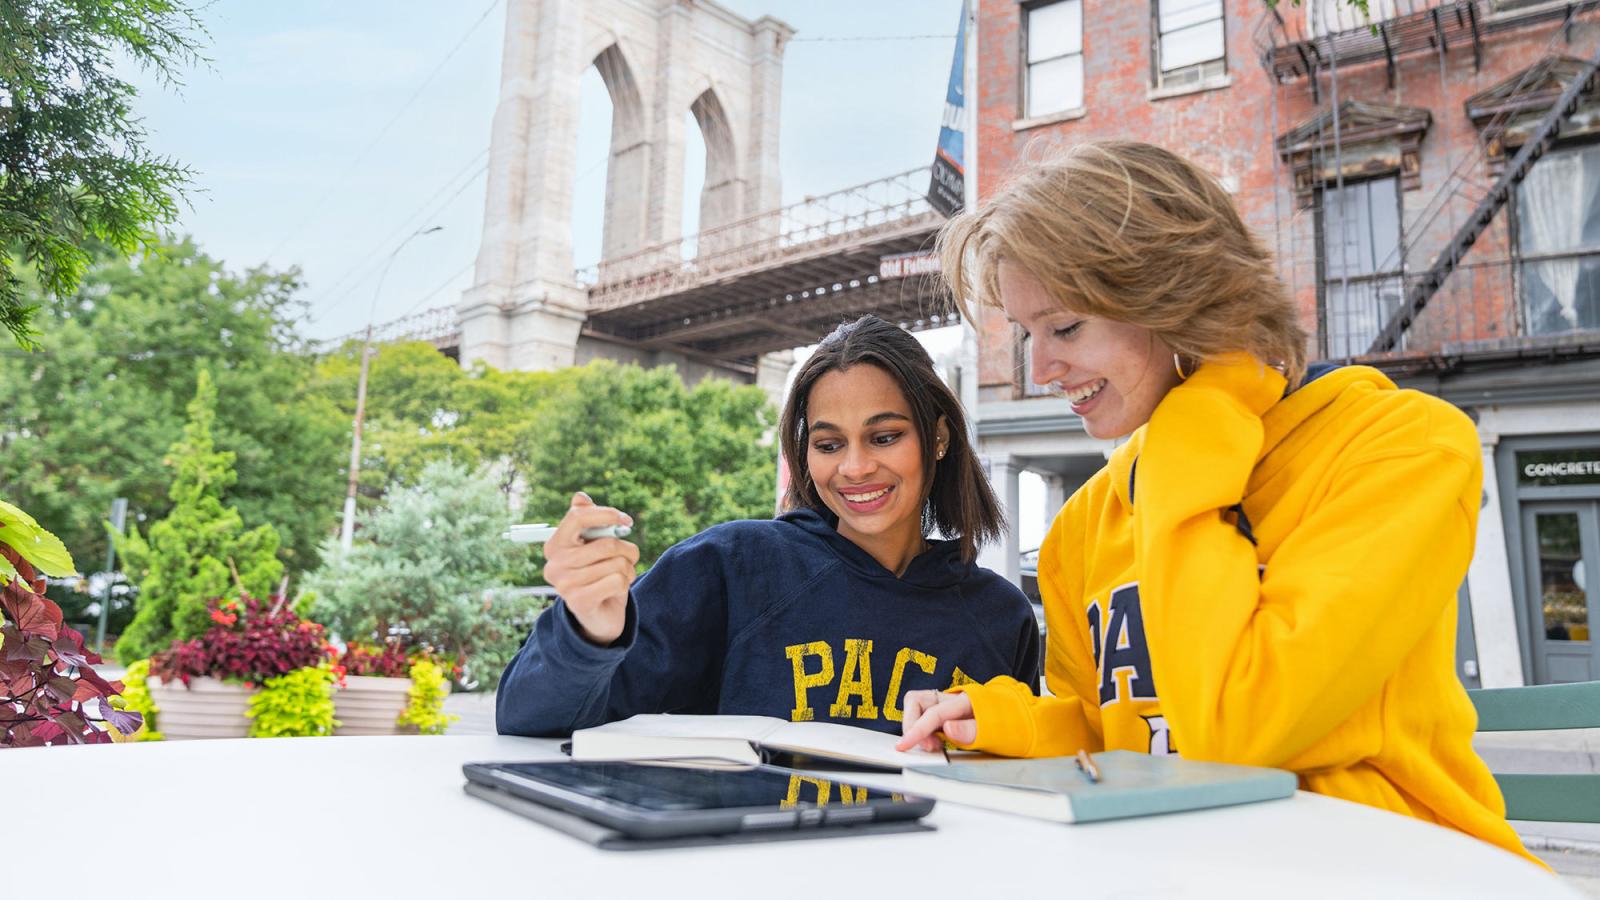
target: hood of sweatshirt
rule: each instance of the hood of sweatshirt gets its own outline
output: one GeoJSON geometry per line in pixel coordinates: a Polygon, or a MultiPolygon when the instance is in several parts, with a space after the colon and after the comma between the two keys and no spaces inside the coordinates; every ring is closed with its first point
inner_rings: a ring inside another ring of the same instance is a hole
{"type": "MultiPolygon", "coordinates": [[[[1354,392],[1366,393],[1398,390],[1397,386],[1379,370],[1368,366],[1319,363],[1309,367],[1305,377],[1297,388],[1287,392],[1262,415],[1263,441],[1257,456],[1258,464],[1272,453],[1288,435],[1325,408],[1354,392]]],[[[1126,443],[1116,449],[1106,467],[1118,497],[1126,508],[1132,508],[1134,477],[1146,434],[1145,426],[1131,434],[1126,443]]]]}
{"type": "Polygon", "coordinates": [[[837,517],[830,512],[824,514],[807,508],[783,513],[778,520],[803,530],[855,572],[866,578],[899,581],[904,584],[933,589],[952,587],[971,577],[976,564],[962,560],[960,541],[929,539],[929,548],[913,559],[903,575],[898,578],[862,548],[837,532],[837,517]]]}

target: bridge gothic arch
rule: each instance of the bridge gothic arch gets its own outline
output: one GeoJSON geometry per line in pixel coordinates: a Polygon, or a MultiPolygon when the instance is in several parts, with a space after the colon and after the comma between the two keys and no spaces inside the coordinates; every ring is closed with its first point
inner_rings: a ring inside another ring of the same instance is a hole
{"type": "Polygon", "coordinates": [[[607,258],[623,257],[645,246],[646,235],[643,228],[646,208],[645,195],[649,177],[649,146],[645,104],[636,79],[618,42],[614,41],[593,57],[593,64],[606,88],[612,105],[611,131],[606,176],[602,253],[607,258]]]}
{"type": "Polygon", "coordinates": [[[500,94],[491,130],[484,226],[472,285],[458,303],[462,364],[480,360],[504,369],[557,369],[601,356],[653,363],[678,360],[633,351],[584,332],[590,298],[574,271],[572,225],[580,78],[591,64],[598,70],[613,104],[600,270],[628,265],[644,250],[682,237],[683,184],[686,111],[692,113],[706,143],[706,178],[699,204],[701,233],[779,207],[778,146],[782,56],[793,29],[770,16],[750,22],[710,0],[508,0],[500,94]]]}
{"type": "MultiPolygon", "coordinates": [[[[690,104],[690,111],[700,130],[705,143],[705,168],[704,185],[700,200],[699,225],[701,233],[715,235],[719,229],[739,219],[744,212],[754,213],[762,210],[744,210],[741,200],[743,183],[733,131],[726,112],[713,88],[707,88],[690,104]]],[[[714,241],[701,243],[700,252],[714,252],[717,248],[714,241]]]]}

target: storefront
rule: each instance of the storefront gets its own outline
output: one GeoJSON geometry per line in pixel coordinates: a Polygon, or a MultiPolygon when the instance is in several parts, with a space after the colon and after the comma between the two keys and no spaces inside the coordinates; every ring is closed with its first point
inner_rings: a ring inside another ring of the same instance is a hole
{"type": "Polygon", "coordinates": [[[1600,646],[1591,629],[1600,625],[1600,489],[1600,431],[1586,433],[1507,439],[1499,451],[1498,477],[1503,493],[1516,499],[1514,514],[1505,516],[1507,544],[1516,563],[1511,574],[1526,624],[1523,646],[1534,683],[1573,682],[1600,679],[1600,646]]]}

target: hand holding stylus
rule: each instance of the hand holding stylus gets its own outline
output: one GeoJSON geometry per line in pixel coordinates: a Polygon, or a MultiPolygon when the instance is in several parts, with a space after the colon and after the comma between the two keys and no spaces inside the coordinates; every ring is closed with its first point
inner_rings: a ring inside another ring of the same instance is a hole
{"type": "Polygon", "coordinates": [[[574,618],[583,637],[591,643],[602,646],[609,645],[621,635],[625,622],[627,601],[639,557],[638,546],[619,537],[587,537],[610,525],[623,535],[632,524],[631,517],[614,508],[596,506],[586,493],[578,492],[573,497],[569,510],[545,542],[545,579],[556,591],[574,618]]]}

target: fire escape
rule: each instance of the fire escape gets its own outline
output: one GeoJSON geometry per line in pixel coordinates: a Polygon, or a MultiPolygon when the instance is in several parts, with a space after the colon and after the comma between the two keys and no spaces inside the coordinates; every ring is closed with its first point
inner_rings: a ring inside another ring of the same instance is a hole
{"type": "MultiPolygon", "coordinates": [[[[1485,299],[1452,275],[1475,266],[1466,259],[1543,156],[1568,129],[1581,105],[1597,100],[1600,49],[1580,59],[1566,56],[1577,18],[1600,8],[1600,2],[1530,3],[1507,0],[1370,0],[1371,22],[1341,0],[1308,0],[1309,10],[1280,3],[1268,9],[1255,32],[1256,48],[1271,78],[1280,85],[1306,84],[1319,111],[1314,142],[1307,139],[1306,126],[1279,139],[1279,153],[1302,163],[1294,179],[1304,208],[1316,190],[1306,170],[1342,174],[1353,169],[1351,145],[1367,134],[1410,128],[1411,145],[1398,163],[1401,181],[1418,178],[1417,145],[1428,126],[1428,110],[1404,110],[1422,121],[1406,124],[1400,108],[1376,107],[1350,96],[1352,73],[1371,86],[1379,62],[1389,90],[1395,88],[1397,72],[1432,69],[1424,55],[1436,55],[1440,98],[1448,98],[1446,65],[1463,66],[1467,54],[1477,72],[1502,38],[1535,36],[1546,43],[1543,61],[1468,101],[1466,111],[1481,135],[1473,152],[1458,154],[1420,212],[1409,208],[1403,216],[1405,237],[1379,269],[1400,273],[1397,301],[1378,316],[1381,324],[1363,357],[1404,356],[1417,367],[1447,367],[1464,354],[1518,356],[1600,348],[1600,335],[1593,331],[1533,338],[1519,325],[1515,255],[1498,264],[1504,272],[1498,297],[1485,299]],[[1373,110],[1391,112],[1390,122],[1373,121],[1373,110]]],[[[1430,111],[1437,120],[1460,114],[1449,99],[1430,111]]],[[[1495,237],[1508,249],[1507,228],[1495,237]]]]}

